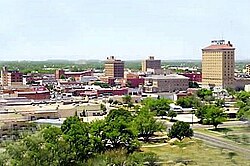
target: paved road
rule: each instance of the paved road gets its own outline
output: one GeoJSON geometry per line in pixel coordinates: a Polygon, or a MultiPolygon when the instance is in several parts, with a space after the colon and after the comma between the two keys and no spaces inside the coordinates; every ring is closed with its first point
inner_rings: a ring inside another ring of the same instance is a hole
{"type": "MultiPolygon", "coordinates": [[[[249,122],[245,121],[227,121],[229,122],[224,122],[224,123],[219,125],[218,128],[229,127],[238,127],[249,126],[249,122]]],[[[214,128],[214,126],[210,125],[194,124],[193,125],[191,124],[189,125],[193,128],[214,128]]],[[[158,120],[163,122],[167,127],[167,128],[171,128],[171,127],[174,123],[175,122],[170,122],[165,120],[159,119],[158,120]]]]}
{"type": "Polygon", "coordinates": [[[244,148],[236,145],[232,143],[233,144],[231,144],[227,142],[212,136],[200,133],[195,132],[194,135],[194,137],[200,139],[209,144],[213,146],[219,147],[222,148],[227,149],[238,152],[243,153],[246,157],[250,158],[250,149],[244,148]]]}

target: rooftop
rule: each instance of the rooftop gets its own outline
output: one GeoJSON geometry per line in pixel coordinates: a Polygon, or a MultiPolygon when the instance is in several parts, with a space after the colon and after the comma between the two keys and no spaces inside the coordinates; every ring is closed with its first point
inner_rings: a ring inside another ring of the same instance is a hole
{"type": "Polygon", "coordinates": [[[211,44],[213,45],[211,45],[207,47],[203,48],[203,50],[228,50],[229,49],[234,50],[235,48],[227,44],[217,45],[211,44]]]}
{"type": "Polygon", "coordinates": [[[145,79],[189,79],[189,78],[182,75],[174,74],[170,74],[168,75],[152,75],[148,77],[145,77],[145,79]]]}
{"type": "Polygon", "coordinates": [[[235,49],[231,43],[229,42],[231,41],[228,41],[227,45],[224,40],[213,40],[211,45],[202,49],[203,50],[229,50],[227,49],[233,50],[235,49]]]}

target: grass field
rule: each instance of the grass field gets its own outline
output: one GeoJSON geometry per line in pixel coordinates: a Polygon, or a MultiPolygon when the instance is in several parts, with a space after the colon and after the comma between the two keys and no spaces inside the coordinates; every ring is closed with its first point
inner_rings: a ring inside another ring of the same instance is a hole
{"type": "Polygon", "coordinates": [[[199,132],[213,136],[215,136],[219,138],[226,139],[235,142],[235,143],[245,147],[250,148],[250,127],[229,127],[225,128],[218,128],[217,130],[211,129],[195,129],[195,131],[199,132]]]}
{"type": "Polygon", "coordinates": [[[214,166],[224,166],[239,165],[250,166],[250,164],[249,159],[242,156],[241,155],[234,152],[223,149],[211,147],[201,142],[203,141],[192,139],[186,139],[182,142],[178,142],[171,145],[169,144],[161,146],[153,147],[142,147],[142,150],[146,152],[153,152],[157,154],[160,158],[164,164],[162,165],[177,165],[175,164],[184,165],[194,165],[205,166],[209,165],[214,166]]]}

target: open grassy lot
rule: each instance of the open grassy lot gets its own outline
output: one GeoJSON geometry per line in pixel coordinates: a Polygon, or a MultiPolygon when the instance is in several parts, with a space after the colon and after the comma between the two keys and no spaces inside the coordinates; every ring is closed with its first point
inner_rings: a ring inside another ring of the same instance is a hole
{"type": "Polygon", "coordinates": [[[186,139],[182,142],[177,142],[170,144],[163,144],[163,146],[142,147],[141,149],[146,152],[153,152],[157,154],[164,163],[163,165],[177,165],[175,164],[184,165],[194,165],[205,166],[209,165],[218,166],[243,165],[250,166],[249,158],[246,158],[240,154],[238,154],[234,152],[223,149],[211,147],[206,145],[199,140],[191,139],[186,139]]]}
{"type": "Polygon", "coordinates": [[[213,136],[215,136],[219,138],[226,139],[235,142],[235,143],[245,147],[250,148],[250,127],[229,127],[225,128],[218,128],[217,130],[211,129],[195,129],[195,131],[199,132],[213,136]]]}

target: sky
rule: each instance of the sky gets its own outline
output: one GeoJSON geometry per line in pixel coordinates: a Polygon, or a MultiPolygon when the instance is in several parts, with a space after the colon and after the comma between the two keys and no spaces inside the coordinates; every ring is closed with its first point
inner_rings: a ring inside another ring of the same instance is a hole
{"type": "Polygon", "coordinates": [[[168,60],[185,59],[201,59],[201,49],[206,46],[210,45],[211,40],[219,39],[230,40],[232,44],[236,47],[236,59],[241,60],[250,59],[250,0],[131,0],[0,0],[0,60],[44,60],[51,59],[86,60],[91,59],[104,60],[108,56],[113,55],[119,59],[126,60],[134,60],[145,59],[150,55],[154,55],[156,59],[168,60]]]}

